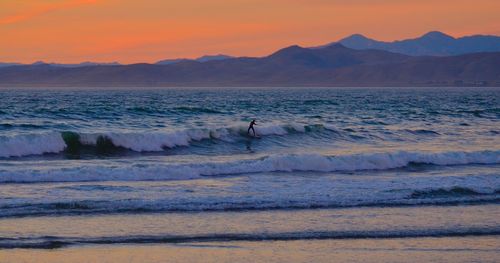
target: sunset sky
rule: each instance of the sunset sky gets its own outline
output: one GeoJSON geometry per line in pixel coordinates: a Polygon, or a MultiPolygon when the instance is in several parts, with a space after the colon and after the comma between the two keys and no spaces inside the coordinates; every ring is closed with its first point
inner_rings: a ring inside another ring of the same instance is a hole
{"type": "Polygon", "coordinates": [[[334,41],[354,33],[360,33],[375,39],[390,40],[415,37],[432,30],[439,30],[456,37],[475,34],[500,34],[500,0],[256,0],[62,0],[0,0],[0,62],[17,62],[30,63],[41,60],[48,62],[75,63],[84,61],[107,62],[117,61],[122,63],[155,62],[162,59],[186,57],[191,58],[207,54],[226,54],[238,56],[262,56],[289,45],[315,46],[334,41]]]}

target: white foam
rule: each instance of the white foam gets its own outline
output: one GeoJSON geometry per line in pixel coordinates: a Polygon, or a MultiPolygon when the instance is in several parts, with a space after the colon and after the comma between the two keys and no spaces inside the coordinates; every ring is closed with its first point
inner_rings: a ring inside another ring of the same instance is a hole
{"type": "MultiPolygon", "coordinates": [[[[114,132],[92,133],[78,133],[80,143],[87,145],[96,145],[99,137],[104,137],[110,139],[115,146],[123,147],[131,150],[140,152],[153,151],[163,151],[165,147],[172,148],[180,146],[187,146],[193,141],[198,141],[211,138],[231,142],[236,138],[247,133],[247,126],[243,123],[239,123],[234,126],[224,128],[196,128],[180,130],[166,131],[140,132],[114,132]]],[[[43,134],[34,134],[11,136],[0,136],[0,157],[10,157],[17,156],[34,155],[46,153],[56,153],[62,151],[67,147],[60,133],[56,132],[43,134]]],[[[290,131],[305,132],[305,126],[298,124],[272,124],[255,127],[256,133],[260,136],[278,135],[280,136],[288,134],[290,131]]]]}
{"type": "MultiPolygon", "coordinates": [[[[237,125],[229,128],[211,129],[188,129],[175,131],[165,132],[135,133],[111,133],[89,134],[81,134],[80,141],[85,144],[91,145],[95,145],[99,136],[104,136],[110,139],[115,146],[120,146],[135,151],[143,152],[146,151],[162,151],[164,147],[172,148],[180,146],[188,146],[193,141],[198,141],[211,138],[232,142],[231,135],[238,136],[247,132],[247,127],[242,125],[237,125]]],[[[288,134],[287,129],[292,129],[299,132],[305,132],[305,127],[302,125],[279,125],[279,124],[255,127],[256,132],[259,136],[280,135],[284,135],[288,134]]]]}
{"type": "Polygon", "coordinates": [[[200,129],[198,130],[192,129],[194,130],[185,130],[166,132],[133,133],[114,133],[114,132],[90,134],[80,134],[80,143],[88,145],[94,145],[97,143],[97,139],[102,136],[110,139],[115,146],[123,147],[131,150],[140,152],[151,151],[162,151],[164,147],[172,148],[179,146],[188,146],[191,141],[199,141],[199,140],[211,138],[211,132],[208,130],[204,130],[200,129]]]}
{"type": "Polygon", "coordinates": [[[55,153],[63,151],[65,149],[66,145],[60,134],[60,133],[52,132],[54,133],[35,134],[31,134],[11,136],[0,136],[0,157],[11,157],[33,155],[38,155],[46,153],[55,153]]]}
{"type": "Polygon", "coordinates": [[[335,132],[339,132],[338,128],[336,126],[327,124],[323,126],[326,130],[334,131],[335,132]]]}
{"type": "Polygon", "coordinates": [[[289,128],[295,130],[297,132],[302,132],[302,133],[306,132],[306,126],[299,124],[294,123],[287,125],[289,128]]]}
{"type": "Polygon", "coordinates": [[[13,171],[0,171],[0,182],[40,182],[63,181],[100,181],[121,180],[128,181],[193,179],[202,176],[210,176],[270,172],[281,172],[304,171],[324,172],[370,170],[379,170],[404,167],[413,162],[440,165],[478,164],[500,164],[500,151],[478,151],[476,152],[447,152],[437,153],[415,152],[401,152],[362,154],[335,156],[324,156],[316,154],[284,155],[275,155],[253,160],[241,160],[225,162],[189,163],[175,164],[146,164],[113,166],[91,165],[84,165],[80,167],[72,167],[40,169],[34,170],[24,169],[13,171]]]}
{"type": "Polygon", "coordinates": [[[288,133],[285,128],[279,125],[267,125],[269,126],[265,126],[255,127],[256,132],[259,136],[274,135],[285,135],[288,133]]]}

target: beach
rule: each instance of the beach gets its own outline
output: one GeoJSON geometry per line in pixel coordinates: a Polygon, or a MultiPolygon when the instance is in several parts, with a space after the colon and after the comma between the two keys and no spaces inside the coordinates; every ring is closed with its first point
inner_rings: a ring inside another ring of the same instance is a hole
{"type": "Polygon", "coordinates": [[[184,213],[66,217],[47,217],[1,220],[0,227],[1,232],[22,237],[15,249],[0,250],[1,262],[167,262],[325,262],[338,261],[347,262],[497,262],[500,255],[498,233],[494,227],[497,223],[496,219],[500,211],[497,205],[476,205],[464,207],[451,206],[443,207],[425,207],[297,210],[279,211],[192,213],[184,213]],[[33,235],[46,237],[41,239],[29,239],[33,235]],[[62,239],[55,236],[67,236],[62,239]]]}
{"type": "Polygon", "coordinates": [[[498,238],[492,237],[461,237],[459,238],[411,238],[403,240],[397,239],[380,239],[372,240],[368,239],[342,240],[277,241],[261,242],[215,242],[200,244],[166,245],[120,245],[75,247],[56,250],[30,250],[18,249],[0,252],[2,256],[2,262],[144,262],[333,262],[477,262],[497,262],[499,257],[498,246],[498,238]]]}

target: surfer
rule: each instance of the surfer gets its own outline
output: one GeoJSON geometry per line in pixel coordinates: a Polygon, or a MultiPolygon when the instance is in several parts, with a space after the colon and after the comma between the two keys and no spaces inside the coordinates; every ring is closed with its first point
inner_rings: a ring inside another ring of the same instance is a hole
{"type": "Polygon", "coordinates": [[[253,136],[256,137],[256,133],[254,127],[252,126],[257,125],[255,119],[251,121],[249,125],[249,127],[247,131],[247,134],[250,135],[250,130],[254,131],[253,132],[253,136]]]}

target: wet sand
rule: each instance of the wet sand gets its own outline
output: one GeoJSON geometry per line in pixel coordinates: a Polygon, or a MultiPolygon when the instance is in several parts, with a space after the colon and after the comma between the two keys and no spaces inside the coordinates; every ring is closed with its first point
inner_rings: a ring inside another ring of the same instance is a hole
{"type": "Polygon", "coordinates": [[[175,244],[133,245],[80,246],[49,250],[29,249],[0,250],[0,262],[71,262],[75,263],[84,262],[226,262],[500,262],[500,238],[496,236],[483,236],[481,237],[462,237],[387,239],[354,239],[332,240],[315,240],[232,242],[210,242],[175,244]]]}

